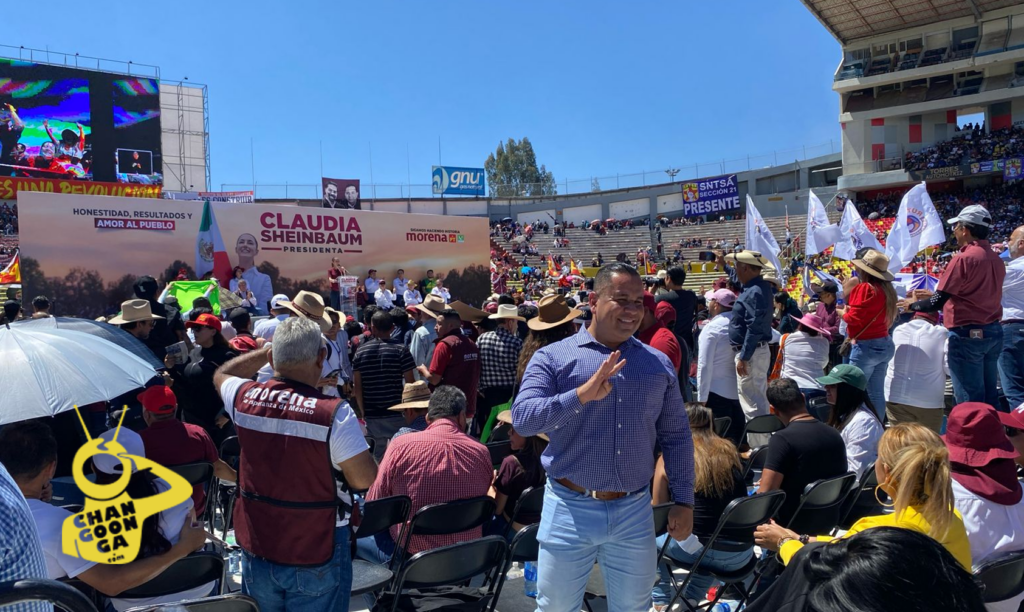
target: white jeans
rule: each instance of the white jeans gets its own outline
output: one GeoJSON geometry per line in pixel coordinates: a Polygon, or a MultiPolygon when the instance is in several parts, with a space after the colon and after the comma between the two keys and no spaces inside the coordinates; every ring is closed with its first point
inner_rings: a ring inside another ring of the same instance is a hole
{"type": "MultiPolygon", "coordinates": [[[[748,372],[747,376],[740,376],[737,372],[737,387],[740,403],[746,419],[748,421],[757,416],[769,414],[769,406],[766,394],[768,370],[770,363],[770,351],[767,345],[757,347],[748,363],[748,372]]],[[[767,443],[769,435],[764,434],[748,435],[748,443],[752,448],[767,443]]],[[[740,353],[736,351],[735,362],[739,361],[740,353]]]]}

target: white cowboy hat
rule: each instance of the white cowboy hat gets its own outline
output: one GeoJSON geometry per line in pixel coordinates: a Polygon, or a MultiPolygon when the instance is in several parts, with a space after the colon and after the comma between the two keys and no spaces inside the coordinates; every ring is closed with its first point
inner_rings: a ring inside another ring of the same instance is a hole
{"type": "Polygon", "coordinates": [[[518,310],[516,306],[508,304],[502,304],[498,306],[497,313],[489,315],[488,319],[513,319],[519,321],[525,321],[525,318],[518,316],[518,310]]]}

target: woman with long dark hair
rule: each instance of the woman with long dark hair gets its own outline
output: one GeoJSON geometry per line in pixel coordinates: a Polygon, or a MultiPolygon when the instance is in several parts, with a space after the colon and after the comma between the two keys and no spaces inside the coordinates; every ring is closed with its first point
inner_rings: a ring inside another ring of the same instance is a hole
{"type": "MultiPolygon", "coordinates": [[[[735,499],[746,497],[747,493],[741,470],[740,458],[736,446],[727,439],[714,434],[712,410],[701,404],[689,403],[686,407],[694,449],[694,491],[693,534],[698,540],[693,548],[671,539],[665,554],[679,561],[693,563],[701,553],[702,544],[709,541],[726,506],[735,499]]],[[[706,570],[725,572],[738,570],[749,562],[753,554],[753,533],[722,532],[714,548],[708,550],[684,595],[694,605],[702,600],[707,591],[716,581],[706,570]]],[[[655,471],[652,503],[656,505],[672,501],[663,459],[659,457],[655,471]]],[[[659,567],[660,580],[653,590],[654,607],[657,611],[665,608],[673,596],[668,566],[659,567]]],[[[665,534],[656,539],[660,549],[671,536],[665,534]]]]}
{"type": "Polygon", "coordinates": [[[234,427],[226,417],[218,416],[223,408],[223,401],[213,382],[213,373],[221,365],[238,355],[221,333],[222,323],[213,313],[202,312],[197,315],[193,310],[192,320],[186,323],[186,328],[192,329],[195,340],[195,346],[189,356],[190,362],[183,366],[176,366],[171,372],[172,377],[186,388],[190,400],[184,408],[185,420],[201,426],[207,430],[216,446],[234,433],[234,427]]]}
{"type": "Polygon", "coordinates": [[[887,367],[895,352],[895,347],[889,331],[898,315],[898,298],[892,284],[893,276],[888,270],[889,258],[877,250],[867,248],[862,257],[850,261],[859,270],[859,276],[848,280],[843,284],[849,303],[843,317],[847,325],[847,336],[852,345],[849,355],[849,363],[861,369],[867,381],[867,391],[878,419],[885,418],[884,386],[887,367]]]}
{"type": "Polygon", "coordinates": [[[831,407],[827,424],[839,431],[845,444],[849,471],[856,473],[860,478],[864,469],[876,461],[878,444],[884,430],[866,390],[867,381],[862,371],[855,366],[847,364],[836,365],[826,376],[816,379],[825,389],[827,401],[831,407]]]}

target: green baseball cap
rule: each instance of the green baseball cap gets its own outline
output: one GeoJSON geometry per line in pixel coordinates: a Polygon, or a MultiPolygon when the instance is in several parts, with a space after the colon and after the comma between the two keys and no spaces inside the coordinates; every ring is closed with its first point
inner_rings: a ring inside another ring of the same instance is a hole
{"type": "Polygon", "coordinates": [[[867,379],[863,372],[859,367],[848,364],[841,364],[833,367],[827,375],[816,379],[819,384],[826,385],[832,385],[842,383],[846,383],[860,390],[866,390],[867,384],[867,379]]]}

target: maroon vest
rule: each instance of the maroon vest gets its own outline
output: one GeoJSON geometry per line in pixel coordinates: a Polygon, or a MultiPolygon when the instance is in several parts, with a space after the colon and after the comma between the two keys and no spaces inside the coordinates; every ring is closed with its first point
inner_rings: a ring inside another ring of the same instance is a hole
{"type": "Polygon", "coordinates": [[[323,395],[314,388],[292,381],[273,379],[265,383],[250,382],[242,385],[235,399],[235,419],[241,451],[238,475],[239,495],[233,516],[236,537],[239,545],[251,554],[281,565],[310,566],[325,564],[333,556],[335,527],[339,504],[337,485],[330,456],[329,442],[331,427],[340,400],[323,395]]]}

